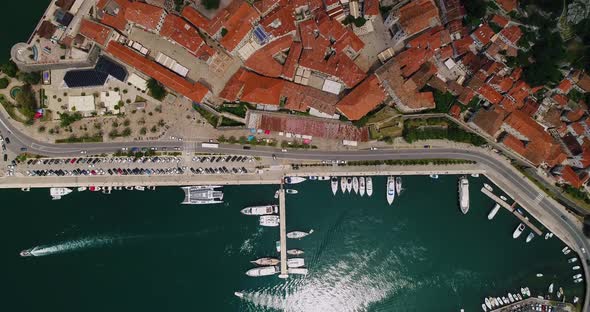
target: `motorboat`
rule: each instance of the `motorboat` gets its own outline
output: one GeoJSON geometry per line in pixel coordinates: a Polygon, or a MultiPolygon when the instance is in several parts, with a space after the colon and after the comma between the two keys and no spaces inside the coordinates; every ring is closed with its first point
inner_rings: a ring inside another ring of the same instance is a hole
{"type": "Polygon", "coordinates": [[[579,300],[581,298],[574,296],[573,299],[573,303],[576,304],[579,300]]]}
{"type": "Polygon", "coordinates": [[[556,294],[557,296],[557,298],[561,298],[562,297],[564,292],[562,287],[560,287],[556,294]]]}
{"type": "Polygon", "coordinates": [[[102,191],[103,194],[111,194],[112,190],[112,187],[108,186],[109,187],[104,187],[102,191]]]}
{"type": "Polygon", "coordinates": [[[490,299],[486,297],[485,300],[485,304],[490,310],[492,307],[492,305],[490,299]]]}
{"type": "Polygon", "coordinates": [[[573,276],[573,279],[580,279],[582,276],[582,274],[577,274],[573,276]]]}
{"type": "Polygon", "coordinates": [[[472,177],[477,178],[480,176],[478,173],[473,173],[475,174],[471,174],[472,177]]]}
{"type": "Polygon", "coordinates": [[[513,239],[517,239],[522,233],[525,229],[526,228],[524,224],[522,223],[520,223],[514,231],[513,234],[513,239]]]}
{"type": "Polygon", "coordinates": [[[304,254],[304,251],[299,249],[291,249],[287,250],[287,252],[288,255],[292,255],[296,256],[304,254]]]}
{"type": "Polygon", "coordinates": [[[134,187],[132,186],[126,186],[125,189],[128,190],[134,190],[134,187]]]}
{"type": "Polygon", "coordinates": [[[530,232],[526,238],[526,243],[529,243],[534,237],[535,236],[534,233],[531,232],[531,234],[530,232]]]}
{"type": "Polygon", "coordinates": [[[365,195],[366,189],[365,181],[365,177],[360,177],[359,180],[359,193],[362,198],[365,195]]]}
{"type": "Polygon", "coordinates": [[[352,178],[348,177],[346,181],[346,189],[348,193],[351,193],[353,186],[352,178]]]}
{"type": "Polygon", "coordinates": [[[287,260],[287,264],[288,268],[294,268],[303,267],[305,264],[304,258],[291,258],[287,260]]]}
{"type": "Polygon", "coordinates": [[[262,226],[272,227],[276,227],[279,226],[280,220],[278,215],[262,215],[264,216],[260,216],[259,223],[262,226]]]}
{"type": "Polygon", "coordinates": [[[135,186],[135,188],[134,186],[135,190],[141,191],[145,191],[145,187],[143,186],[135,186]]]}
{"type": "Polygon", "coordinates": [[[569,250],[569,248],[570,247],[566,246],[562,249],[562,253],[567,254],[566,252],[570,251],[569,250]]]}
{"type": "Polygon", "coordinates": [[[294,176],[295,177],[285,177],[284,179],[284,183],[287,184],[297,184],[306,181],[306,178],[302,177],[298,177],[294,176]]]}
{"type": "Polygon", "coordinates": [[[253,268],[247,271],[246,275],[253,277],[267,276],[275,274],[279,272],[279,270],[277,266],[262,266],[264,267],[259,267],[253,268]]]}
{"type": "Polygon", "coordinates": [[[319,181],[326,181],[331,180],[331,177],[329,176],[318,176],[317,179],[319,181]]]}
{"type": "Polygon", "coordinates": [[[290,274],[307,275],[308,273],[308,269],[306,268],[288,268],[288,273],[290,274]]]}
{"type": "Polygon", "coordinates": [[[551,283],[548,288],[548,291],[550,294],[553,293],[554,289],[554,283],[551,283]]]}
{"type": "Polygon", "coordinates": [[[501,199],[504,201],[507,201],[507,198],[505,196],[501,195],[500,198],[501,199]]]}
{"type": "Polygon", "coordinates": [[[198,205],[205,204],[216,204],[223,203],[223,192],[216,189],[222,186],[212,185],[210,186],[194,186],[180,187],[185,193],[185,197],[182,204],[198,205]]]}
{"type": "Polygon", "coordinates": [[[333,195],[337,195],[336,194],[338,191],[338,181],[337,177],[332,177],[331,180],[331,187],[333,195]]]}
{"type": "Polygon", "coordinates": [[[503,305],[504,303],[503,304],[502,298],[498,297],[496,297],[496,299],[498,303],[498,305],[503,305]]]}
{"type": "MultiPolygon", "coordinates": [[[[102,190],[102,187],[98,186],[90,186],[88,189],[89,191],[94,192],[98,192],[102,190]]],[[[131,187],[132,190],[135,188],[131,187]]]]}
{"type": "Polygon", "coordinates": [[[294,239],[300,239],[309,235],[313,233],[313,230],[308,231],[310,232],[297,231],[293,231],[286,234],[287,238],[294,239]]]}
{"type": "Polygon", "coordinates": [[[584,280],[581,278],[574,280],[574,283],[578,284],[576,283],[580,283],[584,280]]]}
{"type": "Polygon", "coordinates": [[[353,177],[352,180],[352,187],[355,194],[358,194],[359,190],[359,181],[357,177],[353,177]]]}
{"type": "Polygon", "coordinates": [[[247,215],[263,215],[274,214],[278,213],[279,209],[278,205],[266,205],[264,206],[254,206],[243,208],[241,211],[242,214],[247,215]]]}
{"type": "Polygon", "coordinates": [[[121,190],[124,188],[120,186],[117,186],[112,188],[115,190],[121,190]]]}
{"type": "Polygon", "coordinates": [[[310,176],[307,178],[311,181],[319,180],[318,179],[318,177],[316,176],[310,176]]]}
{"type": "Polygon", "coordinates": [[[496,203],[493,208],[489,213],[487,217],[489,219],[487,220],[492,220],[495,216],[499,210],[500,209],[500,205],[496,203]]]}
{"type": "Polygon", "coordinates": [[[240,298],[243,298],[244,296],[245,295],[241,292],[234,292],[234,295],[240,298]]]}
{"type": "Polygon", "coordinates": [[[438,174],[430,174],[429,177],[433,179],[438,179],[439,178],[438,174]]]}
{"type": "Polygon", "coordinates": [[[463,176],[459,179],[459,183],[458,187],[459,189],[459,200],[460,208],[462,213],[465,214],[469,211],[470,202],[469,195],[469,182],[467,178],[463,176]]]}
{"type": "Polygon", "coordinates": [[[491,192],[493,192],[493,189],[489,184],[485,183],[483,184],[485,189],[491,192]]]}
{"type": "Polygon", "coordinates": [[[35,256],[34,251],[35,251],[39,248],[37,247],[33,247],[35,248],[26,249],[21,251],[19,254],[22,257],[28,257],[35,256]]]}
{"type": "Polygon", "coordinates": [[[280,252],[281,251],[281,247],[280,240],[275,242],[275,246],[276,252],[280,252]]]}
{"type": "Polygon", "coordinates": [[[342,193],[345,193],[346,191],[346,185],[347,187],[346,179],[348,178],[344,177],[341,177],[340,182],[340,186],[342,193]]]}
{"type": "Polygon", "coordinates": [[[568,260],[568,263],[575,263],[578,259],[575,257],[571,258],[568,260]]]}
{"type": "Polygon", "coordinates": [[[508,293],[508,298],[511,303],[515,302],[514,301],[514,298],[512,294],[510,293],[508,293]]]}
{"type": "Polygon", "coordinates": [[[580,270],[581,267],[579,266],[576,266],[572,267],[572,270],[580,270]]]}
{"type": "Polygon", "coordinates": [[[279,264],[280,262],[281,261],[275,258],[263,257],[265,258],[260,258],[250,262],[252,263],[261,266],[274,266],[279,264]]]}
{"type": "Polygon", "coordinates": [[[294,194],[292,195],[297,194],[298,194],[298,191],[294,189],[287,189],[284,191],[288,194],[294,194]]]}
{"type": "Polygon", "coordinates": [[[21,190],[23,192],[30,192],[31,188],[29,187],[22,187],[21,190]]]}
{"type": "Polygon", "coordinates": [[[366,190],[367,196],[371,197],[373,193],[373,189],[372,178],[370,177],[366,177],[366,190]]]}
{"type": "Polygon", "coordinates": [[[395,198],[395,183],[394,178],[393,176],[389,176],[387,180],[387,191],[386,196],[388,204],[391,205],[393,202],[395,198]]]}
{"type": "Polygon", "coordinates": [[[275,199],[278,199],[279,197],[279,195],[280,191],[278,190],[276,190],[274,196],[275,199]]]}
{"type": "Polygon", "coordinates": [[[481,306],[484,312],[487,312],[487,309],[485,304],[481,304],[481,306]]]}
{"type": "Polygon", "coordinates": [[[564,253],[565,255],[569,255],[567,254],[571,253],[571,249],[568,248],[564,253]]]}
{"type": "Polygon", "coordinates": [[[543,277],[543,274],[542,273],[538,273],[537,272],[536,277],[540,277],[538,278],[543,277]]]}
{"type": "Polygon", "coordinates": [[[62,196],[65,196],[71,193],[72,191],[71,189],[67,188],[57,187],[59,188],[50,188],[50,194],[52,198],[52,200],[57,200],[61,199],[62,196]]]}
{"type": "Polygon", "coordinates": [[[547,233],[546,233],[544,237],[545,237],[545,240],[547,240],[551,237],[550,234],[552,233],[549,232],[547,233]]]}
{"type": "Polygon", "coordinates": [[[87,190],[87,188],[82,186],[83,187],[78,187],[77,190],[78,192],[82,192],[87,190]]]}
{"type": "Polygon", "coordinates": [[[523,299],[523,297],[521,296],[522,295],[517,293],[516,296],[517,297],[519,301],[523,299]]]}
{"type": "Polygon", "coordinates": [[[402,190],[402,178],[398,176],[398,177],[395,178],[395,184],[396,192],[398,196],[401,194],[402,190]]]}
{"type": "Polygon", "coordinates": [[[156,190],[156,186],[148,186],[147,189],[150,190],[156,190]]]}

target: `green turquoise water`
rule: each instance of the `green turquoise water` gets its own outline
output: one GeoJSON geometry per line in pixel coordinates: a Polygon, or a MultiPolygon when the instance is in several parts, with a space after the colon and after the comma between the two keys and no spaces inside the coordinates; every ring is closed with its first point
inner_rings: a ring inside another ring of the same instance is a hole
{"type": "Polygon", "coordinates": [[[332,195],[328,181],[308,181],[294,186],[300,194],[287,196],[287,227],[288,231],[314,229],[314,233],[301,240],[288,240],[288,248],[301,248],[310,273],[305,277],[292,275],[286,281],[275,276],[252,278],[243,273],[253,266],[248,261],[265,256],[276,256],[275,243],[279,236],[278,228],[260,228],[256,217],[240,215],[239,211],[243,206],[274,203],[275,186],[224,186],[225,204],[198,206],[179,205],[184,193],[178,188],[159,188],[155,191],[117,191],[110,195],[75,192],[58,201],[51,201],[47,189],[24,192],[17,190],[0,190],[4,212],[0,224],[3,239],[2,258],[8,261],[9,272],[3,276],[3,284],[8,286],[8,295],[1,303],[6,311],[173,311],[456,311],[480,311],[484,296],[502,296],[528,285],[534,295],[545,295],[550,282],[564,289],[568,300],[584,291],[582,284],[574,284],[572,266],[561,252],[564,245],[555,237],[549,240],[537,237],[529,244],[524,243],[528,230],[517,240],[512,239],[512,232],[518,224],[517,218],[502,209],[492,222],[485,218],[494,203],[479,191],[484,179],[470,178],[471,211],[463,216],[457,206],[457,176],[442,176],[438,180],[422,177],[404,177],[404,192],[389,207],[385,201],[385,177],[375,177],[373,198],[344,194],[332,195]],[[43,244],[45,256],[24,258],[17,257],[20,250],[43,244]],[[234,291],[245,292],[243,300],[234,296],[234,291]],[[544,273],[544,278],[536,278],[536,273],[544,273]]]}
{"type": "Polygon", "coordinates": [[[3,14],[0,20],[0,62],[6,62],[10,57],[10,50],[13,45],[18,42],[23,42],[27,41],[45,10],[50,2],[46,0],[28,0],[24,1],[1,1],[0,8],[3,14]]]}

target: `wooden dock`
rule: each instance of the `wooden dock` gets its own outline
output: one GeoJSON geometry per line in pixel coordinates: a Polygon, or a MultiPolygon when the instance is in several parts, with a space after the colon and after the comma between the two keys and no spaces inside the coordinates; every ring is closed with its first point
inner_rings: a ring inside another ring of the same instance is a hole
{"type": "Polygon", "coordinates": [[[285,195],[285,191],[281,183],[281,187],[279,191],[279,205],[280,227],[280,273],[279,278],[288,278],[287,255],[287,248],[286,225],[286,218],[285,195]]]}
{"type": "Polygon", "coordinates": [[[492,199],[501,206],[505,208],[518,218],[518,219],[533,231],[537,236],[541,236],[543,234],[541,230],[539,229],[527,219],[522,215],[515,210],[516,201],[512,206],[505,201],[500,198],[485,188],[482,187],[481,191],[486,195],[492,199]]]}

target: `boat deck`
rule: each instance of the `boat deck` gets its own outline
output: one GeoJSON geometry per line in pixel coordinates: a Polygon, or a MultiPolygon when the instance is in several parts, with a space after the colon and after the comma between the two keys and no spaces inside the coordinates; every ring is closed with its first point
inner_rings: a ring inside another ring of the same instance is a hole
{"type": "Polygon", "coordinates": [[[534,232],[537,236],[541,236],[543,234],[541,230],[536,227],[532,222],[519,213],[514,209],[516,202],[511,206],[506,202],[488,190],[482,187],[481,191],[486,195],[492,199],[501,206],[505,208],[518,218],[518,219],[534,232]]]}
{"type": "Polygon", "coordinates": [[[282,183],[279,192],[279,207],[280,229],[280,273],[279,278],[288,278],[287,255],[287,247],[286,224],[286,218],[285,195],[285,190],[282,183]]]}

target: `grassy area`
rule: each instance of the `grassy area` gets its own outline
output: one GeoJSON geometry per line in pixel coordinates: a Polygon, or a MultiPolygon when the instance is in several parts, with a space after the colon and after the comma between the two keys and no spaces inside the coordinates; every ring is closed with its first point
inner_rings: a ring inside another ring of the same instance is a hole
{"type": "Polygon", "coordinates": [[[219,126],[224,127],[233,127],[244,126],[245,124],[225,117],[222,117],[221,122],[219,126]]]}
{"type": "Polygon", "coordinates": [[[409,143],[411,143],[422,140],[441,139],[452,141],[472,144],[476,146],[480,146],[488,143],[485,139],[473,133],[465,131],[457,125],[442,118],[430,118],[428,119],[421,119],[407,120],[404,124],[403,138],[409,143]]]}
{"type": "Polygon", "coordinates": [[[243,118],[245,117],[247,112],[250,107],[247,103],[243,102],[242,102],[238,104],[225,104],[220,107],[220,111],[229,113],[243,118]]]}
{"type": "Polygon", "coordinates": [[[28,121],[24,119],[17,115],[16,110],[16,106],[12,103],[7,100],[3,95],[0,95],[0,103],[4,108],[7,112],[11,118],[19,122],[24,123],[28,121]]]}
{"type": "Polygon", "coordinates": [[[55,140],[55,143],[90,143],[103,142],[103,137],[100,135],[90,136],[86,135],[81,137],[77,137],[76,135],[73,135],[68,138],[64,139],[59,139],[55,140]]]}
{"type": "Polygon", "coordinates": [[[211,124],[212,126],[217,127],[217,126],[219,122],[219,117],[210,112],[199,105],[195,104],[193,107],[201,116],[207,120],[207,122],[211,124]]]}

